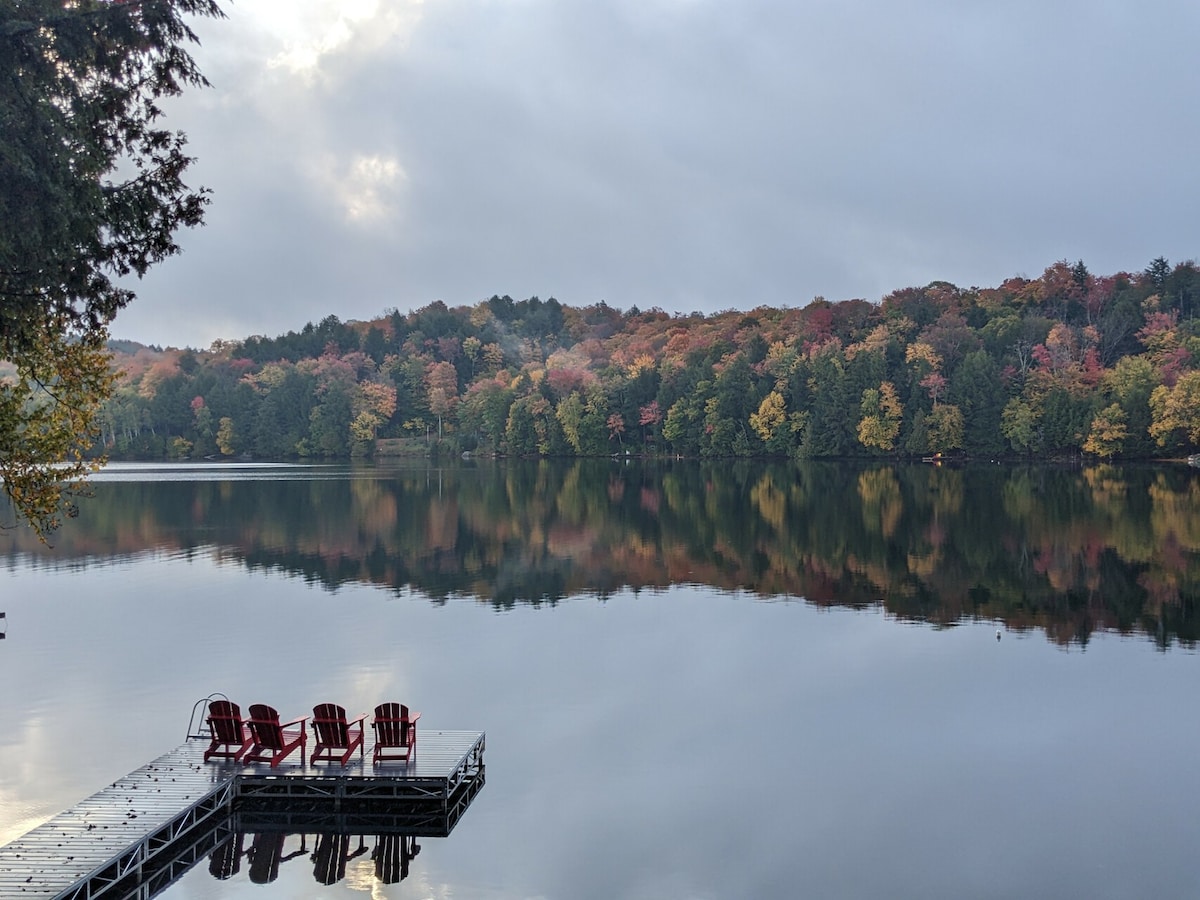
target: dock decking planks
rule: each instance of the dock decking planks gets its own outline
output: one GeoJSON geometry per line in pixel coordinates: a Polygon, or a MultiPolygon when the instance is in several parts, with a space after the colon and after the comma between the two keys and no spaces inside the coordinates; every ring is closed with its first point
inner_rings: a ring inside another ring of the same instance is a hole
{"type": "Polygon", "coordinates": [[[343,819],[349,810],[362,815],[380,800],[433,810],[431,821],[444,820],[446,833],[483,783],[484,732],[421,731],[413,760],[371,764],[371,745],[365,747],[365,759],[357,755],[345,766],[326,762],[300,764],[297,753],[274,769],[263,763],[242,764],[221,760],[203,762],[204,740],[188,741],[0,848],[0,897],[101,898],[113,887],[137,879],[207,823],[231,813],[236,805],[287,807],[302,797],[318,803],[343,819]]]}

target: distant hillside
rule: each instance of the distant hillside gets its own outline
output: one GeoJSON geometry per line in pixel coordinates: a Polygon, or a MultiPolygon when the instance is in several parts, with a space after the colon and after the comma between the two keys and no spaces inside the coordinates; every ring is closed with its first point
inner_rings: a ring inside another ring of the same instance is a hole
{"type": "Polygon", "coordinates": [[[288,334],[220,343],[205,351],[152,348],[121,340],[110,345],[126,377],[103,413],[103,449],[113,457],[243,456],[291,458],[371,456],[384,439],[389,452],[472,452],[534,455],[675,454],[689,456],[924,456],[933,454],[1146,457],[1194,453],[1200,444],[1200,268],[1156,259],[1142,272],[1095,276],[1081,263],[1056,262],[1037,279],[1013,278],[994,288],[963,288],[944,282],[895,291],[880,302],[815,300],[802,308],[759,308],[706,315],[618,309],[603,303],[575,308],[552,299],[499,297],[452,309],[439,301],[408,314],[392,312],[369,322],[342,322],[333,315],[288,334]]]}

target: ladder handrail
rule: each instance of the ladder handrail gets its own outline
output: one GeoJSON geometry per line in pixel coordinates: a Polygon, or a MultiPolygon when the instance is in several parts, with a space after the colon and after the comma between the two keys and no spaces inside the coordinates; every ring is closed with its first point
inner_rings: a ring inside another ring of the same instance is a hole
{"type": "Polygon", "coordinates": [[[185,739],[209,739],[211,735],[211,729],[207,721],[207,712],[209,704],[216,699],[229,700],[228,696],[221,692],[214,692],[196,701],[192,710],[185,739]]]}

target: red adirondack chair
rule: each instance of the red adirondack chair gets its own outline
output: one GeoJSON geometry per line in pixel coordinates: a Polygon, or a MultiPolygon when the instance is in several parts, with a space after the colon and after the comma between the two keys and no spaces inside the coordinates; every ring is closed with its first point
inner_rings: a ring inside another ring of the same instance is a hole
{"type": "Polygon", "coordinates": [[[214,700],[209,703],[207,721],[209,725],[212,739],[210,745],[203,755],[203,760],[207,762],[212,757],[228,758],[238,761],[251,745],[252,740],[246,724],[243,719],[238,705],[226,700],[214,700]]]}
{"type": "Polygon", "coordinates": [[[320,760],[339,761],[344,767],[357,747],[363,756],[364,720],[368,714],[364,713],[351,720],[347,720],[345,709],[333,703],[325,703],[314,707],[312,723],[315,739],[315,747],[310,757],[311,763],[320,760]]]}
{"type": "Polygon", "coordinates": [[[300,751],[300,763],[304,764],[306,737],[305,723],[309,717],[303,716],[285,723],[280,723],[277,711],[272,707],[262,704],[254,704],[249,707],[250,717],[247,723],[252,734],[253,744],[249,751],[243,758],[243,762],[268,761],[273,769],[298,747],[300,751]],[[300,726],[294,730],[287,730],[294,726],[300,726]]]}
{"type": "Polygon", "coordinates": [[[373,764],[385,759],[410,759],[415,753],[417,730],[416,723],[420,716],[420,712],[410,714],[408,707],[402,704],[391,702],[376,706],[372,724],[375,734],[375,745],[373,753],[373,764]]]}

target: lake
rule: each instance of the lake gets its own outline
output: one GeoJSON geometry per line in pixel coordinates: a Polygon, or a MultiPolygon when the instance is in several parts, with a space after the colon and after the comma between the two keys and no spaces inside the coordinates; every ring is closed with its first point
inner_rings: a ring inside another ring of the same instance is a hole
{"type": "Polygon", "coordinates": [[[317,882],[316,835],[289,835],[275,880],[252,882],[247,859],[225,880],[199,864],[161,895],[168,898],[373,897],[402,898],[1193,897],[1200,893],[1196,691],[1200,680],[1200,470],[1181,465],[1064,467],[582,461],[460,462],[445,466],[113,465],[97,476],[93,495],[46,549],[21,528],[0,531],[0,609],[7,613],[0,649],[0,844],[9,841],[183,741],[194,701],[217,690],[243,705],[266,701],[290,719],[330,700],[356,714],[393,699],[422,711],[421,728],[487,731],[487,784],[447,838],[423,838],[402,882],[385,885],[375,877],[373,835],[353,839],[344,875],[332,886],[317,882]]]}

